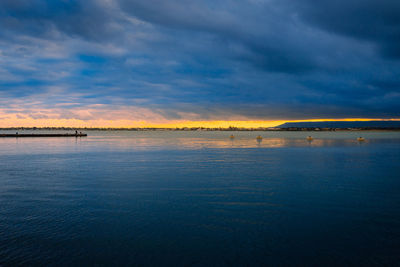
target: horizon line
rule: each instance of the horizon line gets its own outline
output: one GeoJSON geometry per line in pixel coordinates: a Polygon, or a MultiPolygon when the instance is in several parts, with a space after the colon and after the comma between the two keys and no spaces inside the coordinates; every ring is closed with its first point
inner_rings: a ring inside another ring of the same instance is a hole
{"type": "Polygon", "coordinates": [[[0,122],[0,129],[3,128],[84,128],[88,129],[93,128],[122,129],[143,128],[141,129],[152,128],[161,128],[165,129],[184,128],[227,128],[231,127],[238,128],[272,128],[287,123],[312,122],[357,122],[364,121],[362,122],[371,121],[400,121],[400,118],[390,118],[386,119],[372,118],[352,118],[332,119],[326,118],[328,119],[315,119],[293,120],[232,120],[192,121],[176,121],[156,123],[152,123],[141,121],[102,121],[104,120],[86,122],[82,120],[50,120],[51,122],[46,122],[42,120],[35,126],[33,121],[31,121],[24,126],[22,122],[20,125],[15,124],[15,125],[10,124],[2,126],[0,122]]]}

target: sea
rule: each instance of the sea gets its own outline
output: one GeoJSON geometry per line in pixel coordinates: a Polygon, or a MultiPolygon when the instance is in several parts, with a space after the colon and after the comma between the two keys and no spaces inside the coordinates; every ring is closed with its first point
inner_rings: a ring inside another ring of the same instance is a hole
{"type": "MultiPolygon", "coordinates": [[[[87,131],[88,137],[32,138],[0,138],[0,266],[257,266],[400,266],[400,132],[370,131],[305,132],[209,131],[87,131]],[[366,139],[362,143],[356,140],[361,136],[366,139]],[[313,141],[307,141],[306,136],[313,136],[313,141]],[[255,140],[259,134],[263,140],[255,140]]],[[[49,133],[37,130],[33,133],[49,133]]],[[[18,131],[25,134],[33,131],[18,131]]],[[[64,133],[68,131],[50,131],[64,133]]]]}

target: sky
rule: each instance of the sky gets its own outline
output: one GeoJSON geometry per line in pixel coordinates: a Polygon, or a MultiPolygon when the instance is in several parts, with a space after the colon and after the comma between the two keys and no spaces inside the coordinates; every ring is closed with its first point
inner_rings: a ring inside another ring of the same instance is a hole
{"type": "Polygon", "coordinates": [[[0,127],[39,126],[123,127],[223,125],[244,126],[248,125],[273,126],[286,121],[337,119],[400,119],[400,1],[394,0],[172,0],[0,0],[0,127]]]}

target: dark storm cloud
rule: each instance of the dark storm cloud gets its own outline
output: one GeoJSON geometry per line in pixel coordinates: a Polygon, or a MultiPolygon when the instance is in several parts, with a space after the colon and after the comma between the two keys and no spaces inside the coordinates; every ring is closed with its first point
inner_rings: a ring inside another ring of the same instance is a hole
{"type": "Polygon", "coordinates": [[[249,0],[245,1],[225,0],[204,1],[182,0],[59,0],[2,0],[0,4],[0,95],[6,103],[29,96],[29,101],[41,102],[43,106],[71,101],[82,105],[95,104],[129,105],[149,107],[169,118],[182,118],[182,112],[197,113],[199,118],[226,118],[232,115],[263,119],[290,119],[336,117],[399,117],[398,104],[400,100],[400,1],[356,0],[321,1],[301,0],[249,0]]]}
{"type": "Polygon", "coordinates": [[[97,41],[103,41],[113,35],[115,30],[111,25],[112,13],[103,6],[95,1],[89,0],[82,1],[76,0],[62,0],[58,1],[46,0],[5,0],[0,3],[1,27],[7,31],[12,31],[35,36],[40,36],[44,38],[57,38],[59,31],[68,35],[91,39],[97,41]]]}
{"type": "Polygon", "coordinates": [[[286,14],[287,10],[277,2],[267,6],[261,3],[241,2],[229,0],[205,1],[174,0],[168,1],[157,0],[149,1],[138,1],[120,0],[121,6],[127,13],[146,21],[163,27],[177,29],[188,32],[210,33],[217,38],[220,44],[232,52],[232,57],[238,60],[246,61],[254,66],[268,71],[285,72],[290,73],[308,71],[316,68],[317,64],[307,48],[306,44],[301,40],[302,34],[296,31],[300,26],[296,25],[294,14],[286,14]],[[292,45],[293,41],[297,41],[297,45],[292,45]]]}
{"type": "Polygon", "coordinates": [[[337,0],[333,1],[327,0],[314,1],[310,0],[301,0],[294,3],[300,15],[304,20],[313,25],[334,33],[370,42],[376,44],[381,51],[383,55],[389,58],[400,58],[400,1],[394,0],[384,0],[380,1],[374,0],[353,0],[349,1],[343,0],[337,0]]]}

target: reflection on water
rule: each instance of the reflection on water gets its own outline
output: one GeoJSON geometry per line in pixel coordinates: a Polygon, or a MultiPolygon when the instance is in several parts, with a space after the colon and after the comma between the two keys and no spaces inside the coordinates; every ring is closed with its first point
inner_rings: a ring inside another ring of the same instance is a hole
{"type": "Polygon", "coordinates": [[[91,149],[95,151],[105,148],[112,150],[121,150],[184,149],[225,148],[273,148],[296,147],[327,147],[346,146],[367,145],[377,143],[386,143],[395,142],[400,139],[400,132],[361,132],[367,138],[361,142],[356,139],[361,134],[358,132],[344,132],[313,133],[313,140],[307,139],[308,133],[300,132],[262,132],[263,138],[259,139],[254,138],[259,135],[257,132],[235,132],[231,134],[228,132],[160,132],[156,131],[142,132],[128,132],[124,131],[120,132],[88,131],[89,137],[69,138],[0,138],[0,144],[3,150],[0,153],[7,153],[7,148],[9,148],[9,153],[39,153],[50,149],[55,154],[59,148],[63,152],[66,146],[69,150],[82,150],[91,149]],[[234,134],[234,138],[229,137],[234,134]]]}
{"type": "Polygon", "coordinates": [[[393,132],[363,132],[366,142],[358,143],[357,138],[361,133],[312,133],[313,139],[310,143],[306,138],[310,133],[240,132],[91,132],[87,138],[0,138],[0,265],[105,265],[172,266],[293,265],[309,266],[344,265],[397,265],[400,260],[398,249],[400,245],[400,135],[393,132]],[[263,135],[262,142],[257,142],[256,135],[263,135]]]}

